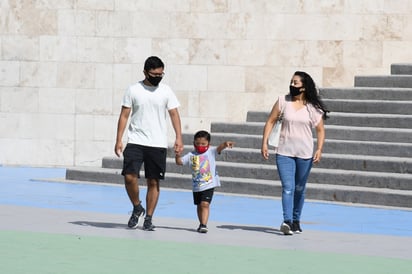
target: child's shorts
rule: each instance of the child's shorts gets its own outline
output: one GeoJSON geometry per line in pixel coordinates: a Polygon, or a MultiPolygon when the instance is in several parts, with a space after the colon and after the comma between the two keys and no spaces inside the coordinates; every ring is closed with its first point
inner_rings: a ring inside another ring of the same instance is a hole
{"type": "Polygon", "coordinates": [[[193,197],[194,203],[195,205],[199,205],[202,201],[208,202],[210,204],[212,200],[214,192],[214,188],[211,188],[206,190],[198,192],[193,192],[193,197]]]}

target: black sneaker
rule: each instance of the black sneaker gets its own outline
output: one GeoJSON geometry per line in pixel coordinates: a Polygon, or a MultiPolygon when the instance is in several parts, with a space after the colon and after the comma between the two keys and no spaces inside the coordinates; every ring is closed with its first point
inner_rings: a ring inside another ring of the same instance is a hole
{"type": "Polygon", "coordinates": [[[143,230],[148,231],[155,231],[155,227],[156,228],[152,223],[151,219],[145,219],[143,226],[143,230]]]}
{"type": "Polygon", "coordinates": [[[200,224],[197,230],[197,232],[202,233],[207,233],[208,231],[208,229],[206,225],[200,224]]]}
{"type": "Polygon", "coordinates": [[[303,232],[300,226],[300,222],[298,221],[293,221],[292,226],[292,231],[295,233],[301,233],[303,232]]]}
{"type": "Polygon", "coordinates": [[[287,222],[283,222],[280,227],[280,231],[283,232],[284,235],[293,235],[292,228],[291,230],[292,224],[290,221],[285,221],[287,222]]]}
{"type": "Polygon", "coordinates": [[[128,222],[128,227],[132,229],[133,229],[137,228],[138,224],[139,218],[140,217],[144,216],[145,212],[145,209],[142,207],[140,211],[133,212],[128,222]]]}

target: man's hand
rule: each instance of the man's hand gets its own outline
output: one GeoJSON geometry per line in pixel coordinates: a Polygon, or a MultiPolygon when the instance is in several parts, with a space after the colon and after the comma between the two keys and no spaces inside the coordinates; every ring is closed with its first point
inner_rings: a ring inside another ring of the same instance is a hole
{"type": "Polygon", "coordinates": [[[114,151],[117,156],[120,157],[123,151],[123,146],[122,142],[117,142],[115,145],[114,151]]]}

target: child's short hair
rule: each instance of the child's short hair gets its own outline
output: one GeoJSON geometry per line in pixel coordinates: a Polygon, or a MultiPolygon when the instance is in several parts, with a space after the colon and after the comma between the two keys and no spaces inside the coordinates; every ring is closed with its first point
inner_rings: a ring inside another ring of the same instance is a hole
{"type": "Polygon", "coordinates": [[[209,134],[210,133],[204,130],[201,130],[197,132],[196,133],[194,136],[194,140],[198,138],[206,138],[209,143],[211,139],[211,135],[209,134]]]}

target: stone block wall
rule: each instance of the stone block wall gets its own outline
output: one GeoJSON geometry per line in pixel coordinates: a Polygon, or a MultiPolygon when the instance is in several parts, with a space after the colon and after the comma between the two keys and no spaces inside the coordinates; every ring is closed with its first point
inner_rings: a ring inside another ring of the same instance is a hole
{"type": "Polygon", "coordinates": [[[142,79],[143,61],[152,54],[162,58],[166,65],[165,81],[174,89],[182,105],[180,110],[184,132],[193,132],[199,129],[209,129],[211,122],[244,122],[248,110],[269,110],[278,95],[287,92],[290,77],[295,70],[304,70],[311,74],[320,87],[338,87],[353,86],[354,75],[389,74],[390,63],[411,62],[412,34],[412,1],[404,0],[212,0],[0,0],[0,164],[9,165],[54,166],[98,166],[103,156],[112,155],[121,98],[128,85],[142,79]]]}

